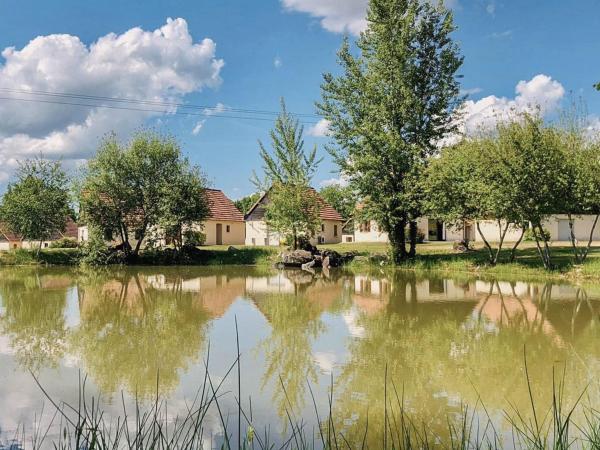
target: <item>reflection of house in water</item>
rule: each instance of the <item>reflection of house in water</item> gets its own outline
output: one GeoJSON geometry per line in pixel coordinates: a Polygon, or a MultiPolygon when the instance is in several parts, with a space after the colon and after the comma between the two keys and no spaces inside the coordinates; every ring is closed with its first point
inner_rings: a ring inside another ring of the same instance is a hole
{"type": "Polygon", "coordinates": [[[382,310],[389,304],[391,300],[415,303],[454,301],[462,301],[477,302],[477,297],[474,285],[470,283],[461,283],[451,279],[435,278],[417,280],[416,278],[405,278],[399,277],[392,282],[386,278],[380,278],[361,275],[357,275],[354,279],[353,301],[358,308],[367,313],[375,313],[382,310]]]}
{"type": "Polygon", "coordinates": [[[284,271],[279,271],[278,273],[272,276],[256,277],[247,277],[245,282],[246,284],[246,290],[248,294],[292,294],[296,293],[296,285],[290,278],[286,277],[284,271]]]}
{"type": "Polygon", "coordinates": [[[481,298],[475,311],[477,318],[484,318],[498,327],[519,327],[535,332],[540,332],[551,337],[556,344],[563,345],[565,341],[573,338],[588,326],[593,323],[596,307],[594,302],[589,301],[584,291],[577,286],[564,284],[558,285],[518,282],[514,283],[504,282],[491,282],[477,281],[476,286],[481,298]]]}
{"type": "Polygon", "coordinates": [[[179,292],[192,293],[196,301],[214,318],[222,316],[236,299],[243,296],[245,292],[246,284],[245,278],[241,277],[235,277],[231,278],[224,274],[206,276],[187,279],[180,277],[167,278],[164,274],[158,274],[145,277],[148,284],[155,289],[179,292]]]}

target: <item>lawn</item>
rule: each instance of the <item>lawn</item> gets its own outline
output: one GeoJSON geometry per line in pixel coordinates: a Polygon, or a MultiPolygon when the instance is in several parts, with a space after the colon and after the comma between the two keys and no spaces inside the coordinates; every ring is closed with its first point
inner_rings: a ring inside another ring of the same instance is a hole
{"type": "MultiPolygon", "coordinates": [[[[400,265],[398,269],[427,271],[456,272],[506,277],[535,278],[556,278],[600,280],[600,243],[595,243],[584,265],[574,265],[571,247],[567,242],[552,243],[553,262],[555,267],[550,273],[543,268],[534,242],[524,242],[519,246],[515,262],[509,264],[510,247],[502,251],[497,266],[489,266],[487,252],[478,242],[473,251],[462,253],[453,250],[451,242],[432,242],[417,245],[417,257],[400,265]]],[[[168,253],[154,252],[144,252],[137,263],[145,265],[167,265],[178,264],[201,265],[237,265],[272,266],[277,260],[277,255],[285,249],[281,247],[236,246],[230,251],[228,245],[200,247],[198,252],[183,262],[169,257],[168,253]]],[[[33,251],[23,250],[0,253],[0,265],[76,265],[78,261],[78,249],[43,249],[38,257],[33,251]]],[[[319,246],[323,249],[331,249],[340,253],[354,252],[363,257],[353,263],[350,267],[360,270],[381,266],[380,257],[377,262],[369,260],[372,255],[386,255],[388,251],[387,243],[341,243],[319,246]]]]}

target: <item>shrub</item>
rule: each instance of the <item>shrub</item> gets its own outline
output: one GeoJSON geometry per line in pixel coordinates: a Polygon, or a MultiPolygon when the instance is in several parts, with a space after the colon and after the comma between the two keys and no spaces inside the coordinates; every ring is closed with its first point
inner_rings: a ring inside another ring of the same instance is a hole
{"type": "Polygon", "coordinates": [[[200,231],[190,230],[186,230],[183,234],[184,245],[192,247],[196,247],[204,245],[206,241],[206,235],[200,231]]]}
{"type": "MultiPolygon", "coordinates": [[[[532,228],[527,228],[523,236],[523,240],[526,241],[535,241],[535,237],[533,233],[532,228]]],[[[551,239],[551,235],[549,231],[545,228],[543,228],[541,238],[546,241],[550,241],[551,239]]]]}
{"type": "Polygon", "coordinates": [[[71,238],[64,237],[62,238],[52,242],[50,245],[51,248],[77,248],[78,244],[76,240],[71,238]]]}

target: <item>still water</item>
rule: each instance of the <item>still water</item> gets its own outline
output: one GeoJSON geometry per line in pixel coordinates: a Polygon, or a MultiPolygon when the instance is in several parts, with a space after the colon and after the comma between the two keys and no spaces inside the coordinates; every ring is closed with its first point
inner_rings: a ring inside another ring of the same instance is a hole
{"type": "MultiPolygon", "coordinates": [[[[263,270],[252,268],[152,268],[94,270],[6,268],[0,270],[0,441],[9,439],[21,426],[30,431],[36,425],[56,422],[55,411],[36,383],[34,375],[52,399],[77,405],[79,381],[85,379],[85,395],[100,397],[106,417],[116,417],[139,402],[152,401],[157,391],[168,400],[168,416],[184,415],[202,383],[207,365],[214,383],[223,382],[219,404],[229,423],[237,423],[237,368],[225,377],[236,357],[236,319],[240,338],[242,404],[259,428],[267,425],[276,437],[289,432],[289,414],[304,422],[309,434],[317,422],[310,388],[321,416],[329,414],[328,396],[333,382],[332,420],[351,442],[362,439],[367,413],[373,440],[383,430],[386,369],[388,395],[398,395],[412,418],[442,436],[446,433],[449,417],[458,416],[465,405],[483,404],[498,430],[506,426],[504,412],[513,408],[529,411],[529,398],[524,371],[525,352],[535,401],[543,410],[551,400],[553,368],[560,378],[566,370],[565,403],[573,403],[587,385],[586,400],[598,404],[600,364],[600,287],[471,279],[438,278],[397,272],[361,274],[343,272],[317,273],[263,270]]],[[[204,427],[208,448],[223,441],[224,426],[215,411],[211,411],[204,427]]]]}

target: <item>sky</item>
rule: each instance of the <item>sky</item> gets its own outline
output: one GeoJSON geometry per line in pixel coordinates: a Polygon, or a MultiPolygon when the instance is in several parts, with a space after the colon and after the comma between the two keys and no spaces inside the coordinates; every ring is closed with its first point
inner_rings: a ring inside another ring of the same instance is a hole
{"type": "MultiPolygon", "coordinates": [[[[314,104],[319,98],[323,72],[337,72],[336,53],[345,34],[354,39],[364,28],[367,0],[210,0],[142,1],[104,0],[100,2],[0,0],[0,193],[13,176],[18,160],[39,155],[61,159],[73,174],[94,153],[102,136],[113,131],[124,141],[140,126],[150,126],[177,137],[185,154],[205,172],[212,187],[218,188],[234,199],[253,192],[252,170],[261,171],[258,140],[268,143],[274,115],[284,97],[289,111],[301,114],[307,148],[316,145],[324,160],[312,183],[318,188],[340,178],[326,150],[328,125],[316,115],[314,104]],[[172,104],[194,105],[179,108],[172,104]],[[58,94],[78,94],[69,98],[58,94]]],[[[584,100],[591,118],[590,126],[600,128],[600,94],[591,87],[600,80],[600,2],[596,0],[448,0],[458,28],[454,35],[465,59],[461,71],[463,92],[470,96],[466,104],[465,130],[492,125],[498,117],[539,104],[544,115],[551,116],[575,98],[584,100]]]]}

